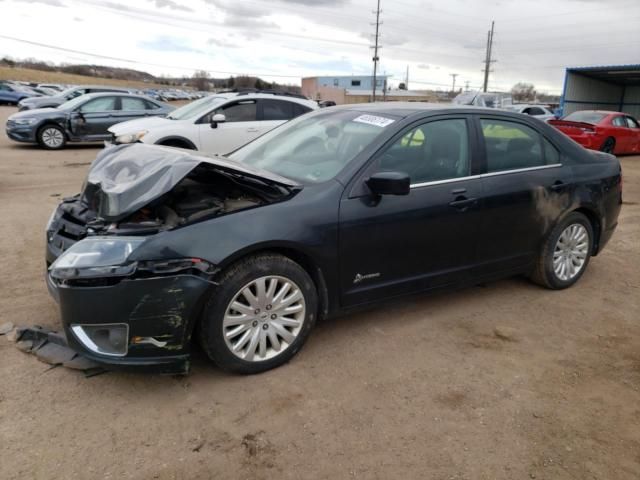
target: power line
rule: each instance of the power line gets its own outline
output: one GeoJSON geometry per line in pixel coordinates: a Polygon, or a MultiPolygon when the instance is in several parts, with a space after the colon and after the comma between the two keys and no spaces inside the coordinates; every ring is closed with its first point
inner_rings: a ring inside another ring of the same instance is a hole
{"type": "Polygon", "coordinates": [[[141,65],[153,66],[163,68],[182,70],[204,70],[210,73],[214,73],[228,75],[245,75],[267,77],[292,78],[300,79],[300,75],[287,75],[267,73],[261,73],[235,72],[216,70],[208,70],[204,69],[200,66],[196,67],[179,66],[153,63],[117,57],[108,56],[84,51],[55,46],[18,38],[4,35],[0,35],[0,38],[54,50],[84,55],[92,57],[122,62],[141,65]]]}

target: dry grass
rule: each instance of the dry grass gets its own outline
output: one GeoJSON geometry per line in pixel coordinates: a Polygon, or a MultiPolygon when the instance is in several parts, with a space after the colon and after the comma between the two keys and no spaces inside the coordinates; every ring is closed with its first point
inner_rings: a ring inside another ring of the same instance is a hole
{"type": "Polygon", "coordinates": [[[0,66],[0,80],[29,81],[27,82],[46,83],[77,84],[91,84],[108,85],[125,87],[148,88],[166,88],[166,86],[138,81],[134,81],[120,80],[63,73],[59,72],[50,72],[21,68],[13,68],[0,66]]]}

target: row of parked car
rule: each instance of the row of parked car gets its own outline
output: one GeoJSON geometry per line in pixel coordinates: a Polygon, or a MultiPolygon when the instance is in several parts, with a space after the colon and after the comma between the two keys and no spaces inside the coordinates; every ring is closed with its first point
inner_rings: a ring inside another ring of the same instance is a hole
{"type": "Polygon", "coordinates": [[[144,89],[108,87],[104,87],[92,85],[77,86],[47,83],[41,83],[9,81],[0,81],[0,104],[18,105],[21,101],[29,98],[48,97],[59,97],[64,93],[66,97],[69,92],[81,92],[88,93],[102,91],[120,91],[144,95],[156,100],[163,101],[186,100],[194,100],[207,96],[210,92],[196,91],[190,91],[178,89],[144,89]]]}
{"type": "MultiPolygon", "coordinates": [[[[22,96],[17,103],[20,113],[9,117],[6,128],[7,136],[16,141],[36,143],[47,149],[62,149],[67,142],[78,142],[112,140],[115,144],[136,142],[164,145],[223,154],[233,150],[286,121],[312,110],[325,106],[299,95],[272,91],[236,91],[207,95],[176,110],[165,102],[159,91],[142,92],[132,89],[91,85],[72,87],[51,95],[36,94],[34,88],[54,90],[55,85],[41,85],[37,87],[5,84],[15,96],[22,96]]],[[[549,123],[585,147],[616,154],[640,153],[640,127],[636,119],[629,115],[619,112],[586,111],[574,112],[559,120],[545,105],[513,104],[509,95],[490,93],[465,93],[454,99],[454,104],[489,107],[521,113],[549,123]]]]}
{"type": "Polygon", "coordinates": [[[86,86],[69,89],[56,96],[25,98],[18,103],[19,112],[9,117],[6,126],[7,135],[14,141],[36,143],[47,149],[61,149],[69,142],[103,141],[108,140],[118,144],[139,142],[207,151],[213,153],[228,153],[281,124],[304,113],[320,108],[317,103],[295,94],[262,91],[229,92],[213,94],[190,103],[177,109],[154,98],[107,87],[86,86]]]}

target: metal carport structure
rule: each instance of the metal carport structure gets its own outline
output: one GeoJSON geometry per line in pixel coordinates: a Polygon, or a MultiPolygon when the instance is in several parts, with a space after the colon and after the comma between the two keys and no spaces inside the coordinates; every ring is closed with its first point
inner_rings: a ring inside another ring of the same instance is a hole
{"type": "Polygon", "coordinates": [[[640,64],[629,65],[594,66],[588,67],[571,67],[566,69],[564,86],[561,101],[563,116],[579,110],[598,110],[621,111],[640,118],[640,64]]]}

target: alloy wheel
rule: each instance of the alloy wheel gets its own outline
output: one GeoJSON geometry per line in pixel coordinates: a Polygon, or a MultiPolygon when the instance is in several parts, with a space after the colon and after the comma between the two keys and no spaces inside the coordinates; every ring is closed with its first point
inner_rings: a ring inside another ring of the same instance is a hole
{"type": "Polygon", "coordinates": [[[223,321],[223,335],[226,345],[233,354],[243,360],[253,362],[263,361],[278,356],[290,347],[299,335],[305,320],[306,308],[304,296],[300,288],[290,279],[280,276],[265,276],[252,281],[238,291],[227,307],[223,321]]]}
{"type": "Polygon", "coordinates": [[[49,127],[51,128],[45,128],[42,132],[42,140],[45,145],[51,148],[58,148],[63,145],[64,139],[63,135],[61,131],[55,128],[49,127]]]}
{"type": "Polygon", "coordinates": [[[553,270],[558,279],[565,281],[571,280],[579,274],[585,265],[588,254],[590,243],[589,235],[586,228],[582,225],[577,223],[572,224],[565,228],[557,240],[553,255],[553,270]]]}

